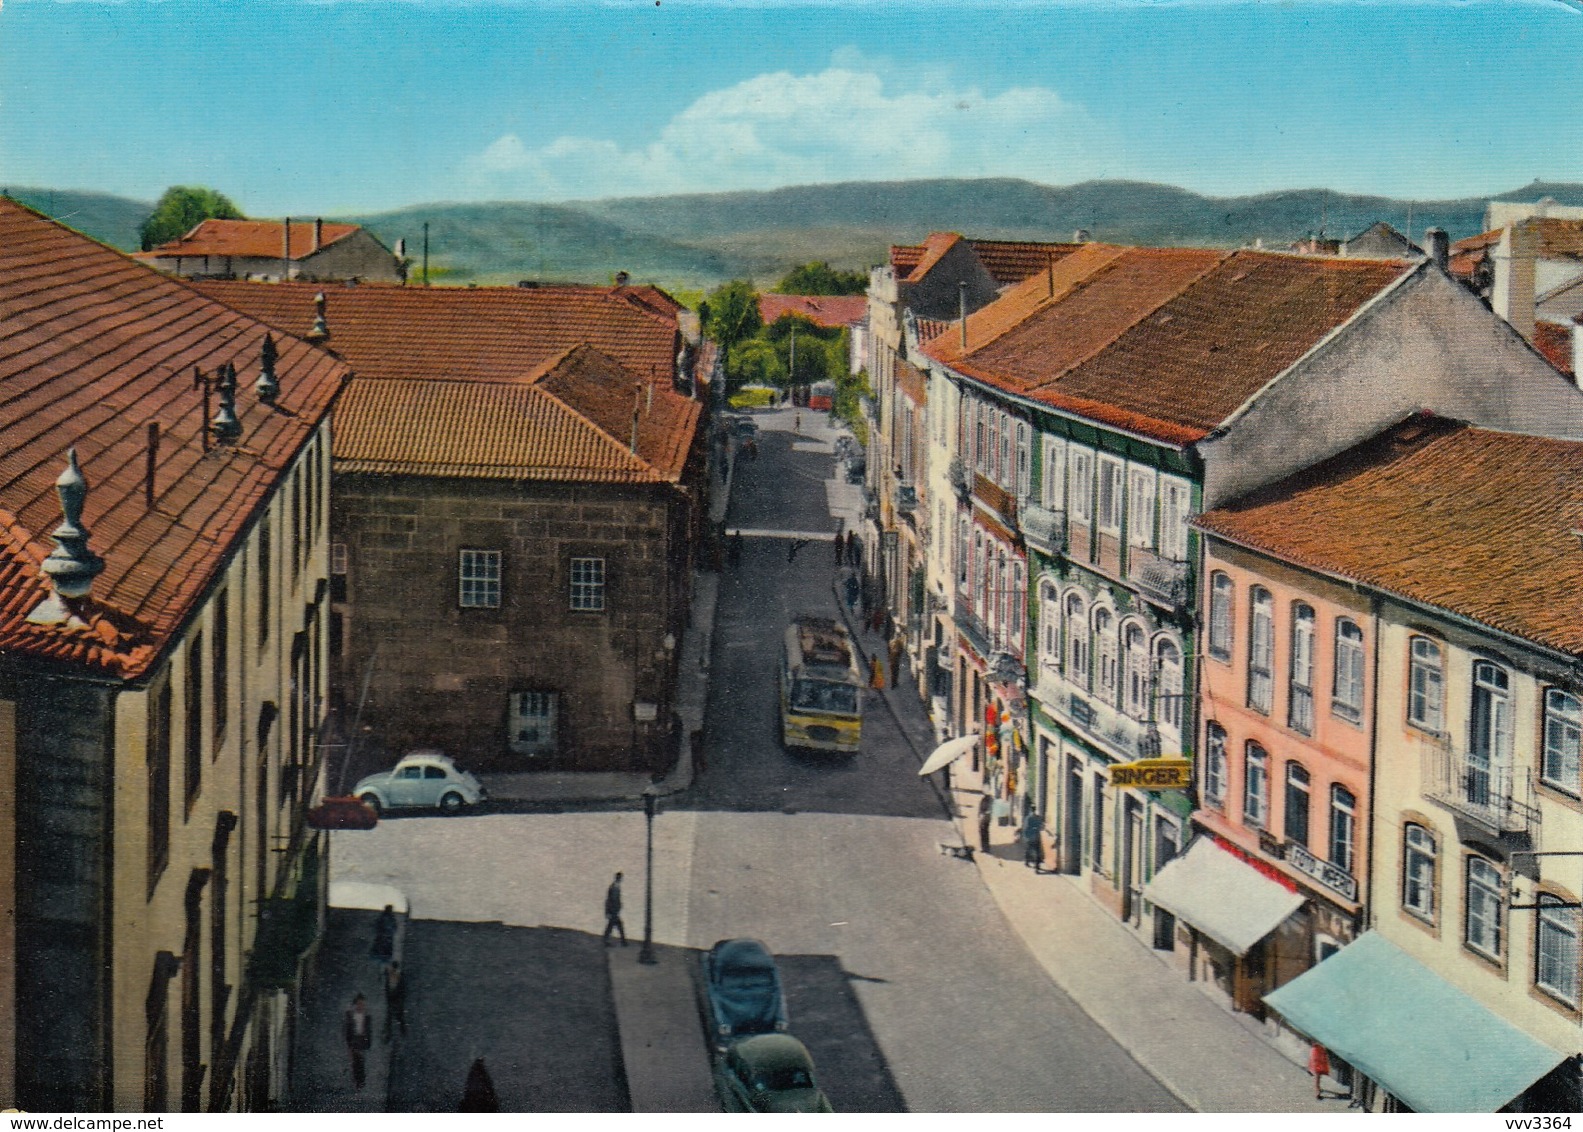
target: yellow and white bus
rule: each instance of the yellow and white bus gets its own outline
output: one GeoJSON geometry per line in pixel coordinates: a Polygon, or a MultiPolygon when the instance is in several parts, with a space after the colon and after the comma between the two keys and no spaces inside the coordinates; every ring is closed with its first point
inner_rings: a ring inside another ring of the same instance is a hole
{"type": "Polygon", "coordinates": [[[864,685],[855,648],[844,626],[830,618],[805,615],[797,617],[787,629],[780,673],[780,697],[782,736],[784,746],[853,753],[860,749],[864,685]]]}

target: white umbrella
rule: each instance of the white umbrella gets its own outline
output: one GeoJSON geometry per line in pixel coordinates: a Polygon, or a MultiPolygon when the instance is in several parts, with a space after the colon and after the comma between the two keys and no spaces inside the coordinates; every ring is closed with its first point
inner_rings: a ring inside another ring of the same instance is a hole
{"type": "Polygon", "coordinates": [[[938,746],[923,764],[918,772],[920,776],[926,776],[945,767],[973,749],[980,737],[976,734],[970,734],[948,741],[938,746]]]}

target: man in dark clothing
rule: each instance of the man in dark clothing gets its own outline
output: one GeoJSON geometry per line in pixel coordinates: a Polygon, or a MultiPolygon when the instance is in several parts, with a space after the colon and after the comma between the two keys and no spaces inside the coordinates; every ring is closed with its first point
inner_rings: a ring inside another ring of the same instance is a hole
{"type": "Polygon", "coordinates": [[[992,816],[992,802],[990,796],[986,795],[981,798],[977,819],[980,847],[980,851],[986,853],[990,851],[990,839],[992,816]]]}
{"type": "Polygon", "coordinates": [[[397,918],[392,905],[386,905],[376,921],[374,939],[370,952],[371,957],[386,963],[393,961],[398,930],[397,918]]]}
{"type": "Polygon", "coordinates": [[[344,1016],[343,1035],[350,1057],[354,1088],[360,1091],[364,1086],[366,1079],[365,1055],[372,1045],[372,1017],[367,1013],[365,996],[359,993],[354,996],[351,1007],[344,1016]]]}
{"type": "Polygon", "coordinates": [[[1022,834],[1025,851],[1025,865],[1033,868],[1036,874],[1041,873],[1043,861],[1042,821],[1037,811],[1030,808],[1025,818],[1022,834]]]}
{"type": "Polygon", "coordinates": [[[623,876],[622,872],[617,872],[607,891],[605,902],[606,923],[602,940],[607,947],[611,945],[611,935],[613,931],[619,932],[622,947],[627,946],[624,924],[621,917],[622,905],[621,884],[623,876]]]}
{"type": "Polygon", "coordinates": [[[390,1041],[394,1027],[399,1027],[401,1034],[405,1035],[407,1031],[404,1012],[406,991],[405,977],[399,962],[393,960],[385,969],[384,989],[387,1009],[384,1025],[385,1041],[390,1041]]]}

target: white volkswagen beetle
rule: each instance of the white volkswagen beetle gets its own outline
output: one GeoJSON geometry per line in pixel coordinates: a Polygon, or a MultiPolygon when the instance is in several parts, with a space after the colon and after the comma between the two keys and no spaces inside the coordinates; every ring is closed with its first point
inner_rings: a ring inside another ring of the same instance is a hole
{"type": "Polygon", "coordinates": [[[368,776],[359,781],[352,793],[377,813],[387,809],[415,807],[436,807],[451,814],[466,806],[482,802],[487,796],[484,787],[474,775],[456,766],[452,759],[437,750],[418,750],[403,756],[392,770],[368,776]]]}

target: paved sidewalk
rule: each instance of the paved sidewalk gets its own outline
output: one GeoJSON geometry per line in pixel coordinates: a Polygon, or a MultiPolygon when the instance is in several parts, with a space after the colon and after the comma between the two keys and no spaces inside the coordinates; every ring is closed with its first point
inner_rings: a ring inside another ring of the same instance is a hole
{"type": "MultiPolygon", "coordinates": [[[[1016,828],[994,825],[991,834],[992,853],[973,855],[979,874],[1012,927],[1057,986],[1188,1107],[1199,1112],[1346,1112],[1347,1099],[1314,1100],[1312,1078],[1269,1041],[1251,1019],[1230,1013],[1166,963],[1083,891],[1077,878],[1034,872],[1023,864],[1016,828]]],[[[899,687],[892,682],[880,695],[921,762],[935,746],[934,729],[915,690],[910,673],[903,673],[899,687]]],[[[976,814],[980,792],[974,784],[952,788],[948,806],[963,844],[977,845],[976,814]]],[[[884,639],[865,630],[854,630],[861,651],[884,653],[884,639]]],[[[1328,1092],[1337,1092],[1334,1081],[1326,1081],[1328,1092]]]]}
{"type": "Polygon", "coordinates": [[[608,967],[632,1112],[704,1113],[720,1111],[713,1089],[711,1063],[700,1018],[697,994],[692,971],[697,957],[687,949],[655,945],[656,964],[646,966],[636,961],[637,948],[608,950],[608,967]]]}

